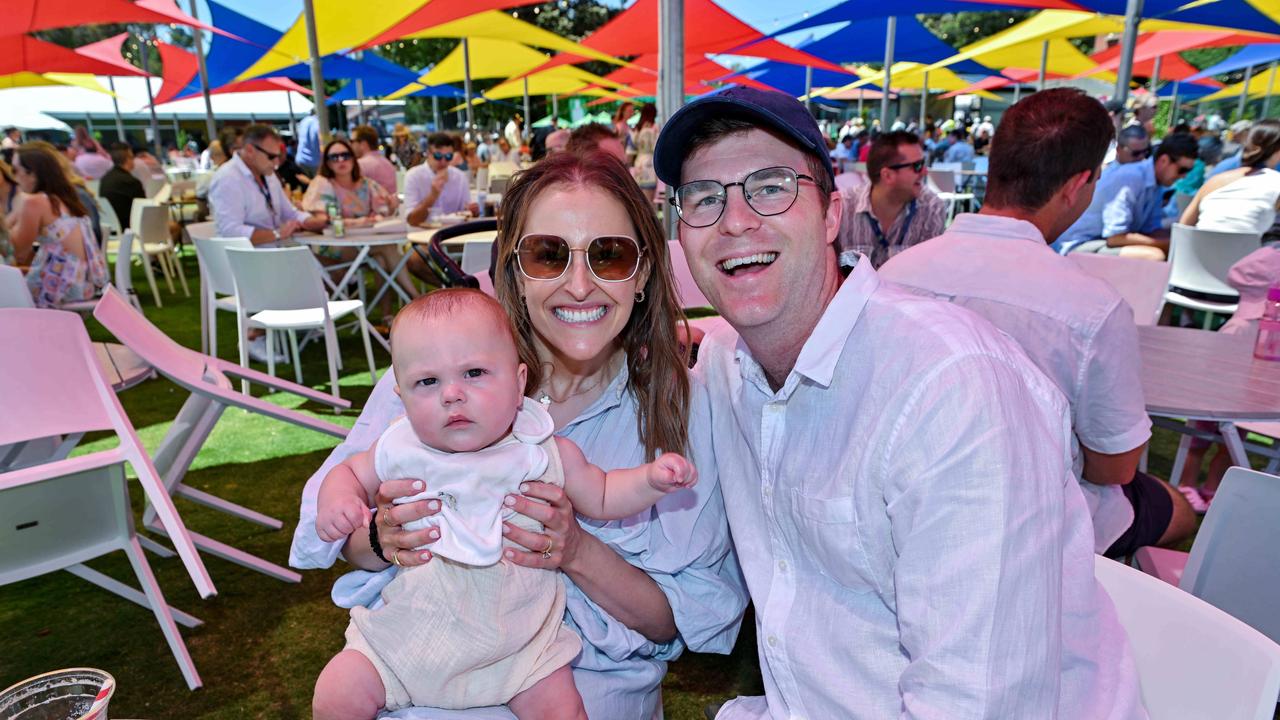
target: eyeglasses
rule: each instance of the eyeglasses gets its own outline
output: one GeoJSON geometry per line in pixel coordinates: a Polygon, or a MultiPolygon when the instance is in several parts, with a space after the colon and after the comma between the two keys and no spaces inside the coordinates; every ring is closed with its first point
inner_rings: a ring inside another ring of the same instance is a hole
{"type": "Polygon", "coordinates": [[[727,203],[728,187],[741,186],[745,201],[760,216],[771,216],[784,213],[793,205],[798,195],[798,181],[802,179],[816,182],[812,176],[797,173],[789,167],[770,167],[752,172],[741,182],[723,184],[714,180],[698,180],[678,186],[669,201],[675,208],[681,220],[691,227],[698,228],[707,227],[718,222],[727,203]]]}
{"type": "Polygon", "coordinates": [[[353,154],[349,152],[340,152],[327,155],[327,160],[331,162],[338,162],[353,160],[353,154]]]}
{"type": "Polygon", "coordinates": [[[262,146],[257,143],[250,143],[255,149],[265,155],[269,160],[274,161],[282,155],[282,153],[275,153],[265,150],[262,146]]]}
{"type": "Polygon", "coordinates": [[[1194,165],[1190,166],[1190,167],[1182,165],[1176,165],[1177,171],[1177,175],[1181,177],[1186,175],[1194,169],[1194,165]]]}
{"type": "Polygon", "coordinates": [[[886,167],[891,170],[896,170],[909,167],[917,174],[923,171],[925,165],[925,161],[923,158],[913,162],[907,162],[888,165],[886,167]]]}
{"type": "Polygon", "coordinates": [[[438,152],[433,152],[432,155],[433,158],[438,161],[444,160],[445,161],[451,161],[454,155],[453,152],[444,153],[438,152]]]}
{"type": "Polygon", "coordinates": [[[565,238],[547,234],[529,234],[521,238],[516,249],[517,262],[522,275],[532,280],[557,280],[567,272],[574,252],[581,252],[585,254],[588,266],[595,277],[603,282],[623,282],[632,279],[637,273],[643,251],[635,239],[625,236],[601,236],[592,239],[585,250],[571,248],[565,238]]]}
{"type": "Polygon", "coordinates": [[[1142,159],[1150,155],[1151,151],[1150,146],[1140,148],[1129,148],[1129,153],[1136,159],[1142,159]]]}

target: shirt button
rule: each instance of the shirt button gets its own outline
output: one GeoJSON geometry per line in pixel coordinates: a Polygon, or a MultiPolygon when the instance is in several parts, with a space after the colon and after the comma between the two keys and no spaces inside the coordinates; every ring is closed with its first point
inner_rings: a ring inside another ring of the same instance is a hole
{"type": "Polygon", "coordinates": [[[771,635],[767,637],[767,642],[770,647],[776,647],[777,643],[777,639],[776,636],[771,635]]]}
{"type": "Polygon", "coordinates": [[[780,571],[786,573],[788,566],[785,560],[780,560],[778,563],[778,567],[780,571]]]}
{"type": "Polygon", "coordinates": [[[770,487],[765,487],[763,490],[763,495],[766,497],[770,497],[772,492],[770,487]]]}

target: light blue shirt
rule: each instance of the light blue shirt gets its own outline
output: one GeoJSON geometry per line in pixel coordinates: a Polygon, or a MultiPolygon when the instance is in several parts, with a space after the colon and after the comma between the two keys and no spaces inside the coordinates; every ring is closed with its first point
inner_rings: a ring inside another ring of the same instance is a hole
{"type": "Polygon", "coordinates": [[[1161,187],[1156,180],[1153,159],[1149,158],[1138,162],[1108,165],[1102,172],[1089,207],[1051,246],[1060,253],[1065,254],[1081,243],[1129,232],[1149,234],[1162,229],[1161,187]]]}
{"type": "Polygon", "coordinates": [[[944,162],[949,163],[972,162],[975,157],[975,152],[973,147],[968,143],[963,141],[959,141],[947,148],[943,158],[944,162]]]}
{"type": "Polygon", "coordinates": [[[299,165],[311,168],[317,168],[320,164],[321,154],[318,117],[311,113],[298,124],[299,139],[295,162],[299,165]]]}
{"type": "Polygon", "coordinates": [[[1243,150],[1230,157],[1223,159],[1208,172],[1205,177],[1206,181],[1214,176],[1224,172],[1242,167],[1242,158],[1243,150]]]}
{"type": "MultiPolygon", "coordinates": [[[[645,572],[661,587],[671,606],[680,637],[669,643],[655,644],[608,614],[563,575],[567,590],[566,622],[583,640],[583,653],[573,662],[574,680],[590,717],[645,720],[656,716],[661,698],[659,688],[668,661],[677,658],[686,647],[696,651],[726,654],[732,650],[747,599],[745,585],[730,540],[710,436],[710,408],[703,385],[693,382],[688,455],[699,472],[699,482],[691,491],[669,494],[652,509],[627,520],[604,522],[579,517],[582,527],[645,572]]],[[[379,381],[351,432],[305,485],[289,563],[300,569],[331,567],[340,552],[342,542],[324,543],[315,533],[316,499],[321,482],[330,469],[350,455],[368,448],[405,409],[394,391],[394,375],[389,371],[379,381]]],[[[556,434],[578,443],[588,460],[605,470],[636,466],[646,461],[636,422],[638,408],[633,395],[627,391],[628,372],[625,365],[598,400],[556,434]]],[[[390,570],[378,574],[354,570],[335,584],[334,596],[368,605],[378,600],[377,591],[390,580],[390,570]]],[[[503,707],[453,711],[412,707],[390,717],[424,719],[511,720],[513,716],[503,707]]]]}

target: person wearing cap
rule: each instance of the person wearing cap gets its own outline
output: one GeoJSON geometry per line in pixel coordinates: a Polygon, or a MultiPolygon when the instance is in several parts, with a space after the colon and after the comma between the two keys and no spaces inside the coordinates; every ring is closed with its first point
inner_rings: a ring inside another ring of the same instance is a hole
{"type": "Polygon", "coordinates": [[[1004,115],[990,163],[986,200],[980,213],[960,215],[943,235],[894,257],[882,268],[881,277],[973,310],[1017,341],[1033,362],[1065,395],[1072,407],[1072,470],[1091,512],[1097,552],[1115,558],[1130,555],[1143,546],[1176,544],[1191,535],[1196,518],[1189,503],[1167,483],[1137,469],[1151,433],[1143,395],[1137,331],[1132,311],[1113,287],[1083,271],[1075,262],[1057,254],[1047,245],[1089,206],[1104,152],[1114,131],[1107,113],[1098,102],[1075,88],[1040,91],[1016,104],[1004,115]]]}
{"type": "Polygon", "coordinates": [[[1002,717],[1145,718],[1130,650],[1114,609],[1094,577],[1093,534],[1085,501],[1070,468],[1070,416],[1066,399],[1009,338],[971,311],[921,296],[880,280],[870,262],[858,262],[842,281],[834,246],[843,210],[822,136],[802,104],[780,93],[737,87],[687,104],[670,118],[658,141],[654,163],[680,219],[679,238],[697,285],[731,327],[707,334],[695,369],[709,389],[713,439],[730,527],[755,609],[765,697],[737,698],[720,709],[719,720],[762,718],[1002,717]]]}

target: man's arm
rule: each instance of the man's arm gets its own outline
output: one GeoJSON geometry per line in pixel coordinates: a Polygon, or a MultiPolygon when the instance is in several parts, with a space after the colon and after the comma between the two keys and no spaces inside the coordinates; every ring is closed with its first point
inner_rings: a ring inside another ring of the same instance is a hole
{"type": "Polygon", "coordinates": [[[1150,434],[1151,422],[1146,410],[1141,385],[1141,365],[1137,329],[1130,306],[1118,300],[1114,307],[1085,347],[1079,386],[1073,395],[1074,430],[1079,440],[1084,461],[1083,476],[1086,481],[1100,485],[1122,485],[1132,481],[1150,434]]]}
{"type": "Polygon", "coordinates": [[[409,225],[423,225],[429,217],[431,207],[435,204],[444,188],[444,184],[447,179],[447,172],[433,174],[430,180],[426,180],[425,173],[420,171],[406,176],[405,201],[405,207],[409,209],[406,220],[409,225]]]}

